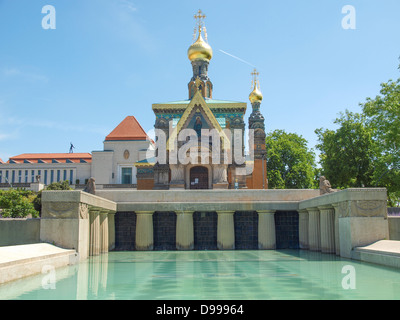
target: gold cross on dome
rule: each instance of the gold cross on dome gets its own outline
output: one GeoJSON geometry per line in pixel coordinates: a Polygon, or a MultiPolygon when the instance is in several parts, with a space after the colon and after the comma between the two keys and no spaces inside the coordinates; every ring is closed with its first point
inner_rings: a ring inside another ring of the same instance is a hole
{"type": "Polygon", "coordinates": [[[194,17],[197,21],[197,27],[199,31],[200,33],[201,31],[202,26],[203,28],[203,21],[206,17],[206,15],[204,15],[200,9],[199,9],[197,14],[195,15],[194,16],[194,17]]]}
{"type": "Polygon", "coordinates": [[[252,82],[252,86],[254,86],[254,87],[259,84],[258,81],[259,71],[258,73],[256,69],[254,69],[254,70],[251,74],[253,77],[252,82]]]}
{"type": "Polygon", "coordinates": [[[198,22],[201,23],[203,19],[207,18],[206,17],[203,13],[202,15],[202,12],[199,8],[198,13],[198,14],[193,16],[195,17],[193,18],[198,19],[198,22]]]}

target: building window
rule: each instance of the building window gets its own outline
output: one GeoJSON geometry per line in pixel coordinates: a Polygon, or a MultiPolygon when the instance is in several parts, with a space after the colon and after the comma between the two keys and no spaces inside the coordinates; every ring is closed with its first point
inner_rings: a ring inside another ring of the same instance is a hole
{"type": "Polygon", "coordinates": [[[73,184],[73,170],[70,170],[70,184],[73,184]]]}
{"type": "Polygon", "coordinates": [[[15,170],[12,170],[12,183],[15,183],[15,170]]]}
{"type": "Polygon", "coordinates": [[[61,177],[60,170],[57,170],[57,182],[60,182],[60,177],[61,179],[60,175],[61,177]]]}
{"type": "Polygon", "coordinates": [[[50,170],[50,184],[54,182],[54,170],[50,170]]]}
{"type": "Polygon", "coordinates": [[[122,168],[121,173],[121,183],[124,184],[132,184],[132,168],[122,168]]]}
{"type": "Polygon", "coordinates": [[[2,171],[0,171],[0,183],[2,183],[2,171]]]}
{"type": "Polygon", "coordinates": [[[18,183],[21,183],[22,181],[22,170],[18,170],[18,183]]]}
{"type": "Polygon", "coordinates": [[[47,177],[48,173],[47,170],[44,170],[44,184],[47,185],[47,177]]]}
{"type": "Polygon", "coordinates": [[[29,171],[27,170],[25,170],[25,183],[28,183],[28,179],[29,171]]]}
{"type": "Polygon", "coordinates": [[[5,179],[6,181],[4,182],[9,183],[9,171],[7,170],[5,174],[5,179]]]}
{"type": "Polygon", "coordinates": [[[31,173],[31,182],[34,183],[35,181],[35,170],[32,170],[31,173]]]}

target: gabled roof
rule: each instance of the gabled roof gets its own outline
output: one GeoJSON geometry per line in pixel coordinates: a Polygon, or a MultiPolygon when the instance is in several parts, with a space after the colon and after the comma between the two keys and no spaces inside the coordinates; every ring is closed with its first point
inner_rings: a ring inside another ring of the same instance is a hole
{"type": "Polygon", "coordinates": [[[134,116],[128,116],[104,139],[107,141],[114,141],[141,140],[145,140],[149,139],[146,133],[134,116]]]}
{"type": "Polygon", "coordinates": [[[14,163],[18,164],[23,163],[81,163],[83,159],[86,162],[92,162],[92,155],[89,153],[38,153],[36,154],[23,154],[16,156],[10,158],[8,163],[14,163]]]}
{"type": "Polygon", "coordinates": [[[182,116],[176,126],[173,130],[167,142],[167,150],[174,150],[175,146],[175,142],[177,138],[179,133],[186,123],[195,106],[198,106],[204,113],[210,122],[213,128],[217,130],[223,140],[222,147],[224,149],[229,148],[230,142],[229,144],[229,139],[225,134],[221,126],[208,106],[205,100],[201,94],[199,90],[197,90],[182,116]]]}

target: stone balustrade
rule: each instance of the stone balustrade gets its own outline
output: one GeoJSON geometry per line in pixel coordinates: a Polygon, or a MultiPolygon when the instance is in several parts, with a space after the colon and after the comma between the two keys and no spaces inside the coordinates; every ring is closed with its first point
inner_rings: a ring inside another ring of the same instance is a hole
{"type": "Polygon", "coordinates": [[[389,238],[386,204],[387,198],[386,189],[349,189],[319,196],[315,190],[266,190],[238,191],[234,190],[192,191],[102,191],[93,195],[79,191],[44,191],[42,201],[42,215],[40,237],[42,242],[49,242],[64,248],[76,249],[82,260],[88,256],[106,253],[115,247],[115,220],[114,216],[116,212],[134,212],[136,220],[134,242],[136,250],[154,250],[154,213],[176,212],[175,245],[177,250],[193,250],[195,246],[194,212],[217,212],[217,242],[216,247],[220,250],[235,250],[235,212],[257,212],[258,216],[257,226],[258,248],[262,250],[272,250],[277,248],[276,213],[285,211],[298,212],[298,232],[300,249],[333,253],[350,259],[354,248],[371,244],[376,241],[389,238]]]}
{"type": "Polygon", "coordinates": [[[42,196],[42,211],[40,227],[40,241],[50,243],[63,248],[76,250],[79,254],[80,259],[83,260],[90,256],[100,255],[107,252],[115,247],[115,233],[114,216],[117,210],[117,203],[82,191],[43,191],[42,196]]]}
{"type": "Polygon", "coordinates": [[[366,188],[358,189],[348,189],[305,200],[299,202],[299,211],[300,219],[299,228],[300,248],[329,253],[334,253],[346,258],[353,258],[353,251],[356,247],[365,246],[380,240],[389,239],[389,233],[387,214],[387,194],[386,189],[378,188],[371,189],[366,188]]]}

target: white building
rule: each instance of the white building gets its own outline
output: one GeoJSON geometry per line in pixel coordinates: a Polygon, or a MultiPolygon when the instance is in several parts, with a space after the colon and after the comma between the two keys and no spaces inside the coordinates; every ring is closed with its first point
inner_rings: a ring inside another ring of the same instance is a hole
{"type": "Polygon", "coordinates": [[[138,122],[133,116],[128,116],[105,138],[103,151],[94,151],[91,153],[51,153],[23,154],[10,158],[6,163],[0,159],[0,188],[19,187],[24,187],[29,188],[30,184],[37,182],[38,178],[40,183],[46,185],[56,182],[68,180],[71,185],[77,186],[86,184],[89,178],[95,178],[96,184],[99,188],[106,187],[120,187],[127,186],[132,187],[137,183],[135,163],[146,158],[147,150],[152,150],[153,147],[152,142],[138,122]]]}

